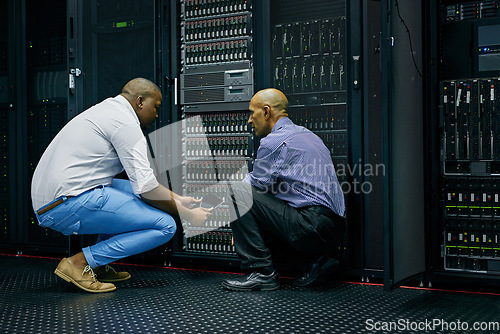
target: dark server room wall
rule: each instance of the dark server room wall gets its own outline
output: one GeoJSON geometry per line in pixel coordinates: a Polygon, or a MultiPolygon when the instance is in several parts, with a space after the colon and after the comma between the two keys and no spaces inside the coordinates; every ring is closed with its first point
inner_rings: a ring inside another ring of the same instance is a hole
{"type": "Polygon", "coordinates": [[[447,271],[483,273],[500,273],[500,267],[500,106],[500,9],[497,1],[441,1],[439,8],[439,24],[440,32],[439,47],[441,62],[439,74],[439,111],[441,131],[441,156],[439,169],[441,178],[441,244],[444,249],[441,266],[447,271]]]}

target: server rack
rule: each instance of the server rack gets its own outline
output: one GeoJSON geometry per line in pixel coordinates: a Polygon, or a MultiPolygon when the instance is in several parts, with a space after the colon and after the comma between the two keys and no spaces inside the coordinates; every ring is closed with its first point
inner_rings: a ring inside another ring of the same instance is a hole
{"type": "MultiPolygon", "coordinates": [[[[356,54],[362,54],[361,64],[362,68],[362,101],[363,119],[362,136],[351,128],[351,137],[363,137],[363,150],[362,155],[364,163],[373,167],[374,172],[361,180],[369,183],[372,187],[370,192],[365,195],[361,204],[354,204],[353,208],[362,207],[362,213],[357,218],[352,212],[353,220],[358,219],[364,221],[366,226],[362,229],[350,225],[351,244],[355,245],[357,240],[365,247],[351,248],[352,259],[359,259],[354,262],[363,263],[363,267],[380,273],[383,267],[384,251],[383,253],[384,235],[383,217],[384,207],[383,203],[384,191],[383,180],[387,171],[386,167],[383,163],[383,139],[381,123],[384,113],[382,109],[382,84],[380,47],[381,49],[382,38],[380,34],[382,24],[386,23],[382,16],[382,6],[380,1],[369,0],[362,3],[362,20],[351,20],[351,30],[355,30],[358,22],[363,22],[361,33],[363,43],[361,50],[356,54]]],[[[358,123],[356,113],[353,113],[351,124],[358,123]]],[[[356,97],[350,103],[350,105],[356,104],[356,97]]],[[[365,281],[370,279],[368,274],[364,277],[365,281]]],[[[356,203],[355,198],[349,201],[356,203]]],[[[352,160],[356,161],[356,155],[352,160]]],[[[357,109],[353,106],[352,111],[357,109]]]]}
{"type": "MultiPolygon", "coordinates": [[[[103,1],[69,0],[69,29],[74,31],[74,38],[68,41],[73,45],[73,52],[68,59],[69,72],[74,75],[74,88],[68,93],[68,102],[75,115],[108,98],[120,94],[123,87],[129,80],[140,77],[150,80],[158,85],[163,95],[162,107],[159,111],[159,120],[145,132],[148,138],[168,122],[170,117],[169,109],[171,94],[161,78],[169,74],[169,68],[163,68],[163,64],[169,60],[169,48],[165,47],[165,52],[160,48],[168,39],[164,37],[169,34],[169,26],[163,24],[168,21],[170,13],[161,9],[169,2],[151,0],[138,2],[133,0],[115,0],[103,1]],[[160,20],[160,12],[164,16],[160,20]]],[[[126,259],[130,262],[166,265],[166,256],[171,245],[167,244],[126,259]]],[[[157,166],[165,147],[170,147],[172,139],[160,137],[149,141],[152,156],[151,163],[153,167],[157,166]]],[[[96,235],[79,236],[78,248],[95,244],[96,235]]],[[[160,182],[168,186],[161,175],[157,175],[160,182]]],[[[121,173],[117,178],[127,178],[126,173],[121,173]]]]}
{"type": "MultiPolygon", "coordinates": [[[[297,124],[305,127],[319,135],[330,150],[334,164],[339,167],[347,165],[348,142],[347,129],[347,115],[346,104],[347,100],[345,70],[345,31],[346,25],[345,8],[340,7],[337,15],[332,18],[307,20],[298,23],[292,15],[294,23],[279,23],[274,25],[272,34],[273,44],[273,87],[282,90],[289,99],[290,113],[292,120],[297,124]]],[[[345,175],[339,175],[339,182],[344,182],[345,175]]]]}
{"type": "Polygon", "coordinates": [[[100,102],[109,97],[118,95],[127,82],[136,77],[142,77],[157,83],[158,56],[157,29],[157,2],[153,0],[140,2],[127,0],[97,1],[85,1],[73,0],[75,4],[73,9],[75,16],[74,29],[79,30],[75,37],[76,46],[82,49],[81,53],[76,52],[74,65],[69,67],[80,69],[83,90],[75,92],[82,96],[82,105],[77,112],[80,112],[95,104],[100,102]]]}
{"type": "Polygon", "coordinates": [[[440,202],[438,224],[440,237],[436,238],[433,265],[437,274],[493,278],[500,273],[500,209],[499,194],[500,180],[499,131],[500,67],[498,46],[500,42],[498,35],[500,31],[500,11],[497,1],[440,1],[436,9],[439,34],[438,47],[436,52],[440,60],[434,93],[439,117],[438,121],[440,156],[435,160],[440,162],[434,167],[440,181],[439,198],[440,202]]]}
{"type": "Polygon", "coordinates": [[[67,91],[68,83],[67,66],[66,1],[59,1],[57,5],[43,1],[34,3],[26,3],[26,32],[26,54],[27,74],[26,78],[27,86],[27,108],[24,112],[26,129],[24,147],[28,151],[20,167],[26,190],[20,192],[23,197],[23,215],[21,221],[23,230],[21,240],[23,250],[43,251],[57,253],[63,253],[68,250],[69,238],[51,229],[40,227],[31,206],[30,184],[32,175],[40,157],[52,139],[68,120],[67,105],[67,91]]]}
{"type": "MultiPolygon", "coordinates": [[[[182,124],[182,146],[180,150],[182,165],[181,178],[184,182],[180,186],[183,194],[200,199],[210,193],[222,198],[226,197],[231,183],[241,181],[251,168],[254,142],[247,123],[248,115],[247,108],[254,91],[253,7],[255,2],[242,0],[201,2],[193,0],[179,1],[180,20],[178,24],[180,35],[179,87],[182,124]]],[[[216,209],[204,226],[193,226],[183,219],[183,235],[174,252],[174,260],[201,258],[220,259],[228,264],[234,262],[235,255],[230,226],[229,206],[225,202],[216,209]]]]}
{"type": "MultiPolygon", "coordinates": [[[[283,91],[289,101],[289,117],[295,124],[303,126],[318,135],[330,151],[340,185],[347,194],[351,193],[353,183],[347,171],[349,167],[349,120],[346,71],[347,73],[347,21],[347,4],[343,1],[328,2],[316,1],[306,3],[298,1],[293,3],[274,0],[271,5],[270,13],[276,13],[271,28],[271,86],[283,91]]],[[[348,239],[346,235],[340,254],[348,261],[348,239]]],[[[348,226],[352,218],[348,213],[348,226]]],[[[345,204],[349,207],[350,201],[345,204]]]]}

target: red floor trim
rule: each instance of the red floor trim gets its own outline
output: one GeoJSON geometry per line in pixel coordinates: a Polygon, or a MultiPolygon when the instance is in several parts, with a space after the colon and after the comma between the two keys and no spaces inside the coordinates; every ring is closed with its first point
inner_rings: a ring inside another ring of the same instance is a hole
{"type": "Polygon", "coordinates": [[[59,259],[60,260],[62,258],[57,258],[42,256],[27,255],[17,254],[6,254],[0,253],[0,256],[4,256],[19,257],[37,258],[44,259],[48,259],[55,260],[59,259]]]}
{"type": "MultiPolygon", "coordinates": [[[[172,267],[162,266],[146,265],[126,263],[116,263],[120,265],[143,267],[168,269],[177,270],[193,271],[214,273],[231,274],[243,275],[242,273],[228,272],[224,271],[206,270],[186,268],[172,267]]],[[[400,286],[400,288],[416,290],[448,292],[474,294],[487,295],[500,296],[500,293],[483,292],[477,291],[454,290],[442,289],[430,288],[416,287],[404,286],[400,286]]],[[[60,258],[49,257],[41,256],[28,255],[16,254],[6,254],[0,253],[0,256],[22,257],[44,259],[59,260],[60,258]]],[[[339,283],[355,284],[357,285],[376,286],[383,287],[383,284],[379,283],[367,283],[361,282],[343,281],[339,281],[339,283]]],[[[281,277],[279,278],[292,279],[294,277],[281,277]]]]}
{"type": "MultiPolygon", "coordinates": [[[[220,271],[204,270],[187,268],[173,267],[161,266],[147,265],[128,263],[116,262],[116,264],[121,265],[133,266],[142,267],[156,268],[171,269],[179,270],[194,271],[209,272],[213,273],[236,274],[242,275],[242,273],[228,272],[220,271]]],[[[45,259],[56,260],[60,260],[61,258],[50,257],[42,256],[27,255],[19,254],[6,254],[0,253],[0,256],[21,257],[32,258],[45,259]]]]}
{"type": "Polygon", "coordinates": [[[483,292],[477,291],[454,290],[443,289],[429,288],[416,287],[404,286],[400,286],[400,288],[418,290],[434,291],[445,292],[452,292],[461,293],[472,294],[489,295],[500,296],[500,293],[483,292]]]}

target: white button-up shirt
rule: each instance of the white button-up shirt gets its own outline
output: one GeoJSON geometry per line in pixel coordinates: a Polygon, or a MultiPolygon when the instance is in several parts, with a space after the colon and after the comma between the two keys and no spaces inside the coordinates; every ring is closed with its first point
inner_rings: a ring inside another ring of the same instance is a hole
{"type": "Polygon", "coordinates": [[[123,96],[119,95],[113,98],[109,98],[78,115],[65,125],[52,141],[42,156],[35,170],[32,181],[31,191],[33,208],[36,210],[62,196],[76,196],[99,185],[110,185],[114,176],[125,169],[130,180],[134,193],[139,194],[147,192],[159,186],[148,159],[147,142],[141,129],[138,117],[131,105],[123,96]]]}

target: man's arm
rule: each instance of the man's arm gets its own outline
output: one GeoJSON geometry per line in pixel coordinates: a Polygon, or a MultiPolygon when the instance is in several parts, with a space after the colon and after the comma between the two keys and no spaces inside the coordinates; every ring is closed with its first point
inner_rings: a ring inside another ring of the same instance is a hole
{"type": "Polygon", "coordinates": [[[263,190],[269,191],[276,182],[277,179],[281,173],[281,169],[283,165],[285,157],[287,153],[286,147],[283,143],[273,151],[263,145],[258,149],[256,158],[253,166],[253,170],[243,181],[248,183],[263,190]]]}
{"type": "Polygon", "coordinates": [[[135,194],[139,193],[142,199],[150,205],[170,214],[179,216],[183,219],[190,221],[193,225],[200,226],[205,222],[211,211],[200,208],[191,209],[199,202],[189,197],[182,197],[172,192],[157,182],[156,178],[148,160],[147,147],[146,139],[137,123],[127,123],[120,127],[112,136],[110,140],[117,153],[119,158],[125,169],[130,180],[135,194]],[[152,189],[147,191],[142,191],[142,189],[152,189]]]}
{"type": "Polygon", "coordinates": [[[187,220],[195,226],[201,226],[207,219],[211,212],[211,210],[198,207],[191,209],[186,207],[184,204],[196,202],[196,200],[180,196],[171,191],[160,184],[159,186],[147,192],[140,194],[141,198],[150,205],[170,214],[179,216],[183,219],[187,220]]]}

